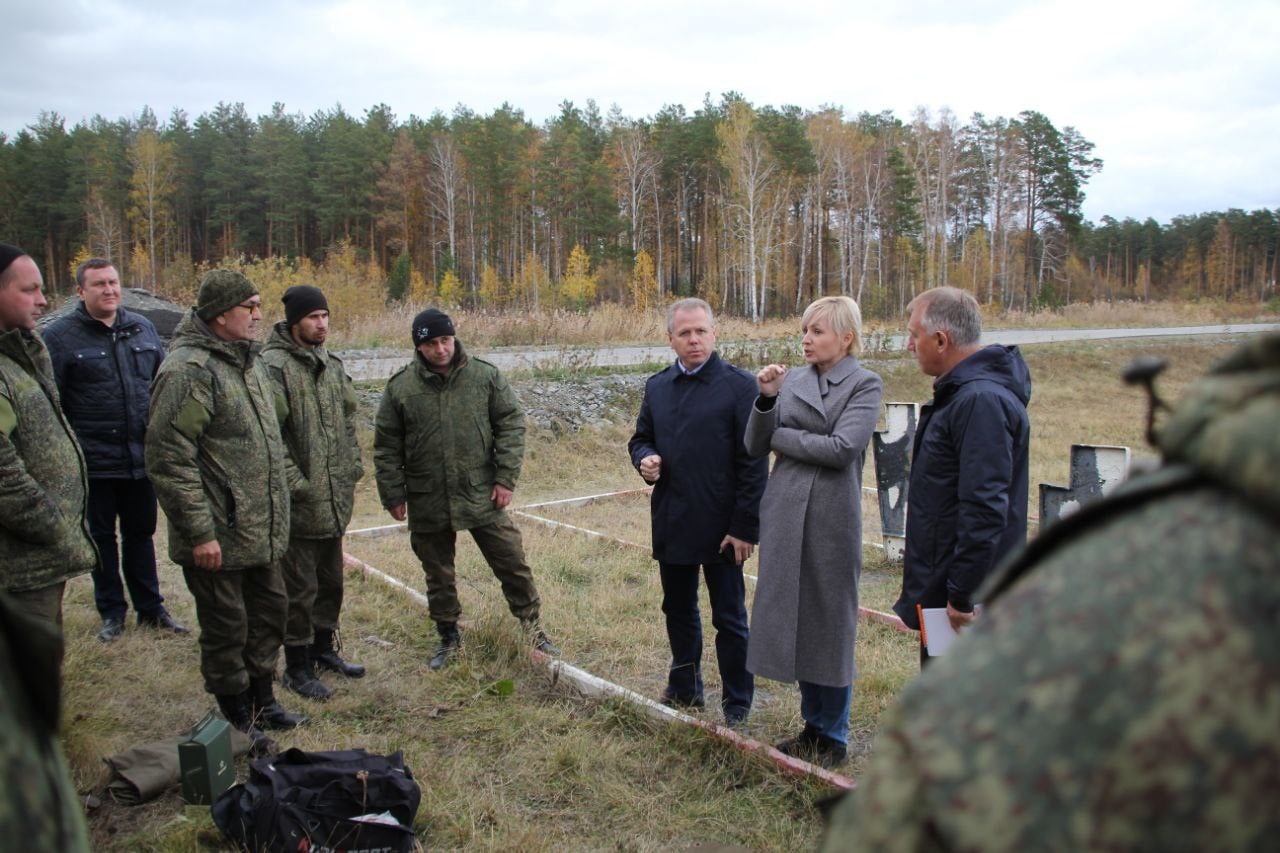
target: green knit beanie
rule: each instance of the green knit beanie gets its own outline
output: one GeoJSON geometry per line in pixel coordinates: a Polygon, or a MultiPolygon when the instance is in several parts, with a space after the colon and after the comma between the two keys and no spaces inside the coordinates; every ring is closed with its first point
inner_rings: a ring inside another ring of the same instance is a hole
{"type": "Polygon", "coordinates": [[[196,313],[202,321],[208,322],[258,293],[258,290],[246,276],[237,271],[225,269],[215,269],[206,274],[201,281],[197,298],[196,313]]]}

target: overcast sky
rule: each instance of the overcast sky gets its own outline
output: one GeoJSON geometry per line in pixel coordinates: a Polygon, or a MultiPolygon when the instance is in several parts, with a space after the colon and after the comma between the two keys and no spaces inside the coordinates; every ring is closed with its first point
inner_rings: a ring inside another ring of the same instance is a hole
{"type": "Polygon", "coordinates": [[[388,103],[400,121],[463,105],[485,115],[506,101],[539,124],[556,113],[560,102],[595,100],[603,113],[616,104],[628,118],[649,117],[668,104],[682,104],[691,112],[710,96],[736,90],[755,105],[841,106],[848,116],[887,109],[908,122],[917,108],[1012,118],[1026,108],[1044,113],[1058,128],[1075,126],[1106,165],[1088,184],[1085,217],[1096,222],[1106,215],[1168,221],[1175,216],[1231,208],[1280,207],[1280,4],[1275,0],[875,0],[632,0],[417,0],[180,3],[173,0],[10,0],[0,70],[0,131],[11,136],[49,110],[65,117],[68,127],[93,116],[134,117],[147,105],[164,121],[178,107],[193,119],[221,102],[243,102],[251,117],[267,113],[275,101],[306,115],[339,104],[358,117],[375,104],[388,103]]]}

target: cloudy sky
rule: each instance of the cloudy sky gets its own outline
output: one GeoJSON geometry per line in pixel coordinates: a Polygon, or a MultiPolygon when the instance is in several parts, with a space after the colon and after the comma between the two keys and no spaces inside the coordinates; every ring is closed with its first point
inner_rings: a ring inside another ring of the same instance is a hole
{"type": "Polygon", "coordinates": [[[171,0],[9,0],[0,64],[0,131],[11,136],[49,110],[73,124],[93,116],[134,117],[147,105],[164,121],[175,107],[195,117],[222,102],[243,102],[252,117],[269,112],[274,101],[304,115],[339,104],[358,117],[374,104],[387,103],[401,120],[463,105],[484,115],[507,101],[538,124],[556,113],[559,102],[595,100],[603,113],[615,104],[630,118],[650,116],[669,103],[695,110],[706,96],[737,90],[755,105],[839,106],[849,115],[887,110],[908,121],[917,109],[1012,117],[1026,108],[1042,112],[1058,127],[1075,126],[1106,165],[1087,185],[1086,218],[1151,216],[1163,223],[1180,214],[1280,206],[1280,3],[1275,0],[767,0],[384,0],[176,3],[171,0]]]}

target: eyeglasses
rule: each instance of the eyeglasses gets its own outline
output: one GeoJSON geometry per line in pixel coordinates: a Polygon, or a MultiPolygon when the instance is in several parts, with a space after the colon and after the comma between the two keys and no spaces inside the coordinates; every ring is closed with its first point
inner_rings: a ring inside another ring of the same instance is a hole
{"type": "Polygon", "coordinates": [[[243,308],[252,313],[255,311],[260,311],[262,307],[261,301],[256,302],[240,303],[235,307],[243,308]]]}

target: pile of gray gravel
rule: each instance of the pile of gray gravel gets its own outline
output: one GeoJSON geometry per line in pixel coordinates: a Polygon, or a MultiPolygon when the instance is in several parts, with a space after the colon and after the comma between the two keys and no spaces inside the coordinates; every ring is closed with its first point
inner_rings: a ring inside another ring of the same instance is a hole
{"type": "MultiPolygon", "coordinates": [[[[540,379],[513,379],[510,383],[521,403],[530,427],[559,433],[577,431],[585,427],[595,427],[611,423],[632,423],[638,411],[646,376],[639,374],[617,374],[556,380],[540,379]]],[[[381,388],[367,388],[358,390],[362,413],[371,427],[382,395],[381,388]]]]}

